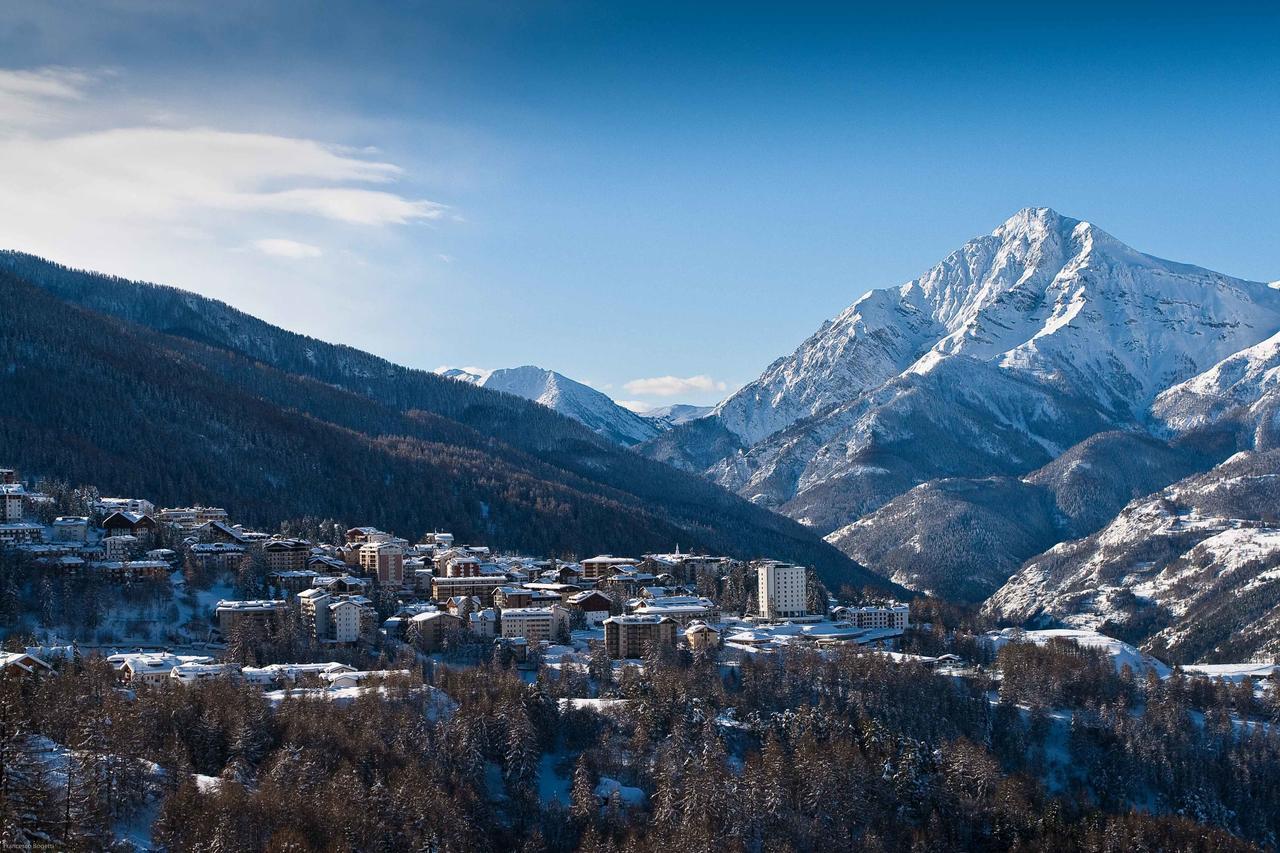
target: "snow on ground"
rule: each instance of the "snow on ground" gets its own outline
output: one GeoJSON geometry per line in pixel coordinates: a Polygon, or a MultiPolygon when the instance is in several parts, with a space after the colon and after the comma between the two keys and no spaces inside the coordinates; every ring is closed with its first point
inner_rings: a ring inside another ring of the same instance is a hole
{"type": "Polygon", "coordinates": [[[1181,667],[1182,671],[1187,674],[1222,680],[1234,683],[1238,683],[1257,678],[1272,678],[1280,670],[1280,666],[1273,664],[1245,663],[1241,664],[1215,664],[1189,665],[1181,667]]]}
{"type": "Polygon", "coordinates": [[[622,785],[617,780],[607,777],[601,777],[594,791],[595,795],[603,800],[609,800],[616,794],[623,805],[631,807],[642,807],[646,800],[645,794],[641,789],[622,785]]]}
{"type": "Polygon", "coordinates": [[[1030,642],[1045,646],[1051,639],[1072,640],[1082,647],[1100,650],[1111,656],[1118,672],[1127,665],[1135,675],[1141,676],[1152,670],[1161,678],[1168,677],[1171,673],[1170,667],[1157,659],[1127,643],[1091,630],[1083,629],[1052,629],[1025,631],[1013,628],[989,632],[980,639],[994,651],[1011,642],[1030,642]]]}
{"type": "Polygon", "coordinates": [[[537,785],[540,802],[547,804],[557,800],[564,805],[568,805],[570,801],[570,792],[572,781],[571,774],[563,775],[557,771],[556,766],[564,756],[556,753],[544,753],[540,759],[537,771],[537,785]]]}
{"type": "Polygon", "coordinates": [[[570,708],[574,710],[594,710],[600,713],[625,709],[630,700],[622,699],[598,698],[566,698],[559,700],[561,711],[570,708]]]}
{"type": "MultiPolygon", "coordinates": [[[[271,705],[277,706],[287,699],[308,699],[333,702],[341,706],[350,704],[362,695],[375,691],[383,697],[389,697],[393,694],[387,685],[359,685],[343,687],[325,687],[285,689],[265,691],[263,695],[271,705]]],[[[424,685],[413,689],[416,691],[427,691],[430,697],[428,705],[427,715],[429,719],[434,720],[450,717],[457,709],[457,703],[444,692],[434,687],[424,685]]]]}
{"type": "Polygon", "coordinates": [[[221,786],[222,781],[219,777],[202,774],[193,774],[192,778],[198,790],[202,793],[213,793],[221,786]]]}

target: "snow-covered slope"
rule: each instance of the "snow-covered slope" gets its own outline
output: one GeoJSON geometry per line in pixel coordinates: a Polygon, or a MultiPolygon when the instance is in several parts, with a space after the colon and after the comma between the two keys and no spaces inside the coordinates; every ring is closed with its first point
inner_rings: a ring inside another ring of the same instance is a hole
{"type": "Polygon", "coordinates": [[[651,421],[664,430],[690,422],[709,415],[714,410],[715,406],[699,406],[687,404],[675,404],[667,406],[658,407],[639,413],[644,419],[651,421]]]}
{"type": "Polygon", "coordinates": [[[630,446],[655,437],[662,429],[659,424],[618,405],[607,395],[555,372],[534,366],[524,366],[489,371],[461,368],[448,369],[440,373],[490,389],[508,393],[534,401],[582,423],[598,434],[619,444],[630,446]]]}
{"type": "Polygon", "coordinates": [[[914,365],[920,370],[938,358],[961,354],[1026,373],[1091,400],[1117,415],[1138,415],[1161,390],[1280,329],[1280,293],[1262,283],[1244,281],[1192,266],[1158,259],[1133,250],[1094,225],[1063,216],[1045,207],[1020,211],[989,235],[972,240],[924,275],[895,289],[871,291],[827,324],[791,355],[772,364],[760,378],[717,407],[724,424],[751,445],[798,420],[872,389],[914,365]]]}
{"type": "Polygon", "coordinates": [[[1043,646],[1054,640],[1065,640],[1073,642],[1081,647],[1103,652],[1111,658],[1118,672],[1127,667],[1136,676],[1141,677],[1150,672],[1161,678],[1168,677],[1171,673],[1170,667],[1152,656],[1122,641],[1091,630],[1071,629],[1052,629],[1024,631],[1017,629],[1006,629],[986,633],[979,639],[994,651],[1011,642],[1033,643],[1043,646]]]}
{"type": "Polygon", "coordinates": [[[1146,428],[1150,423],[1149,407],[1161,391],[1280,331],[1280,294],[1272,287],[1141,254],[1095,226],[1040,207],[1019,212],[990,234],[970,241],[922,276],[899,287],[868,293],[722,405],[695,430],[681,426],[648,447],[682,464],[701,463],[715,481],[828,533],[851,522],[919,483],[945,476],[1021,475],[1042,466],[1069,447],[1100,430],[1146,428]],[[710,420],[738,441],[714,440],[710,420]],[[727,456],[707,460],[707,448],[731,448],[727,456]],[[688,453],[676,449],[687,438],[688,453]]]}
{"type": "Polygon", "coordinates": [[[1143,646],[1174,662],[1237,660],[1280,653],[1280,488],[1280,451],[1240,452],[1206,473],[1190,477],[1152,495],[1131,502],[1110,524],[1092,536],[1059,545],[1026,563],[983,607],[988,616],[1013,622],[1049,618],[1077,627],[1099,629],[1143,646]]]}
{"type": "Polygon", "coordinates": [[[1227,357],[1206,371],[1163,392],[1153,404],[1153,414],[1172,431],[1182,433],[1205,429],[1229,420],[1243,428],[1245,440],[1252,446],[1274,446],[1277,431],[1275,417],[1280,405],[1280,332],[1264,341],[1227,357]]]}

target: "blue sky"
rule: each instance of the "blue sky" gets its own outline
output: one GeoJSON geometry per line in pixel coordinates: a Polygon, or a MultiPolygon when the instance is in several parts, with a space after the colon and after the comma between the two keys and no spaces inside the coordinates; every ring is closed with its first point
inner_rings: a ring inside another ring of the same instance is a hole
{"type": "Polygon", "coordinates": [[[91,4],[49,1],[0,6],[0,243],[82,266],[170,283],[215,296],[289,328],[360,346],[413,366],[540,364],[640,403],[712,402],[753,376],[868,289],[901,283],[1026,205],[1047,205],[1097,224],[1141,250],[1260,280],[1280,279],[1280,53],[1273,42],[1280,20],[1275,4],[1073,4],[755,5],[748,3],[177,3],[125,0],[91,4]]]}

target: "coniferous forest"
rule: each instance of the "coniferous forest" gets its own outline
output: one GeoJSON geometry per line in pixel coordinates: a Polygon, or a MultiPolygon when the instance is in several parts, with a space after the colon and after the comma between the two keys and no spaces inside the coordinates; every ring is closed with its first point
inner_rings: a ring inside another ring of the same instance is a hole
{"type": "Polygon", "coordinates": [[[1041,648],[1013,643],[1000,651],[1000,683],[949,677],[857,652],[790,653],[723,667],[699,652],[660,650],[617,672],[597,664],[530,679],[500,659],[454,669],[447,662],[408,669],[347,704],[288,696],[269,701],[260,690],[220,679],[183,688],[119,690],[110,667],[98,660],[70,663],[57,677],[0,681],[0,787],[7,840],[41,838],[59,849],[100,850],[121,827],[154,819],[153,839],[167,849],[200,851],[491,850],[1081,850],[1246,850],[1272,847],[1280,830],[1280,708],[1256,706],[1251,693],[1182,678],[1136,680],[1096,654],[1064,644],[1041,648]],[[1232,722],[1239,712],[1269,716],[1270,727],[1232,722]]]}

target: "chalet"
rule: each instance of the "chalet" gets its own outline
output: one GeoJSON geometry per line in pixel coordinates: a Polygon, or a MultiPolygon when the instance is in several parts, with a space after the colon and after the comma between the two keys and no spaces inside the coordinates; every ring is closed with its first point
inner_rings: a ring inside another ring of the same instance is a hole
{"type": "Polygon", "coordinates": [[[6,653],[0,654],[0,674],[4,677],[22,677],[52,672],[53,667],[41,659],[29,653],[6,653]]]}
{"type": "Polygon", "coordinates": [[[195,533],[202,542],[220,542],[234,544],[245,545],[249,543],[250,539],[241,528],[233,527],[222,521],[210,521],[195,529],[195,533]]]}
{"type": "Polygon", "coordinates": [[[341,558],[313,552],[306,561],[306,569],[313,570],[322,575],[335,575],[346,574],[352,565],[358,565],[358,560],[350,564],[341,558]]]}
{"type": "Polygon", "coordinates": [[[138,652],[110,656],[107,660],[126,682],[153,686],[170,683],[173,669],[181,665],[214,663],[213,657],[201,656],[177,655],[167,652],[158,652],[152,653],[138,652]]]}
{"type": "Polygon", "coordinates": [[[483,609],[481,599],[477,596],[453,596],[444,602],[444,607],[450,614],[461,617],[473,612],[483,609]]]}
{"type": "Polygon", "coordinates": [[[570,595],[565,602],[571,612],[575,611],[583,614],[586,625],[590,627],[599,627],[611,614],[612,601],[607,595],[595,590],[587,590],[570,595]]]}
{"type": "Polygon", "coordinates": [[[171,567],[176,565],[178,561],[178,556],[176,552],[171,549],[165,548],[159,548],[146,551],[146,559],[153,561],[162,561],[168,563],[171,567]]]}
{"type": "Polygon", "coordinates": [[[657,579],[651,574],[629,571],[622,571],[600,581],[598,585],[601,589],[615,592],[626,597],[634,597],[643,587],[655,585],[657,579]]]}
{"type": "Polygon", "coordinates": [[[498,611],[493,608],[484,608],[467,614],[467,628],[473,634],[480,637],[496,637],[498,630],[499,616],[498,611]]]}
{"type": "Polygon", "coordinates": [[[343,573],[339,575],[317,575],[312,579],[311,586],[320,588],[332,594],[351,594],[364,595],[368,593],[372,585],[372,580],[368,578],[358,577],[343,573]]]}
{"type": "Polygon", "coordinates": [[[142,546],[141,540],[136,536],[125,534],[104,537],[100,543],[104,557],[108,560],[124,560],[139,552],[142,546]]]}
{"type": "Polygon", "coordinates": [[[693,620],[684,631],[684,637],[691,650],[713,650],[719,646],[720,634],[715,628],[700,620],[693,620]]]}
{"type": "Polygon", "coordinates": [[[373,543],[390,542],[393,538],[391,534],[372,527],[356,527],[347,530],[344,536],[345,542],[349,545],[361,546],[367,544],[373,543]]]}
{"type": "Polygon", "coordinates": [[[127,535],[136,537],[141,540],[149,539],[154,533],[159,525],[150,515],[129,511],[116,511],[105,518],[101,525],[105,532],[106,537],[127,535]]]}

